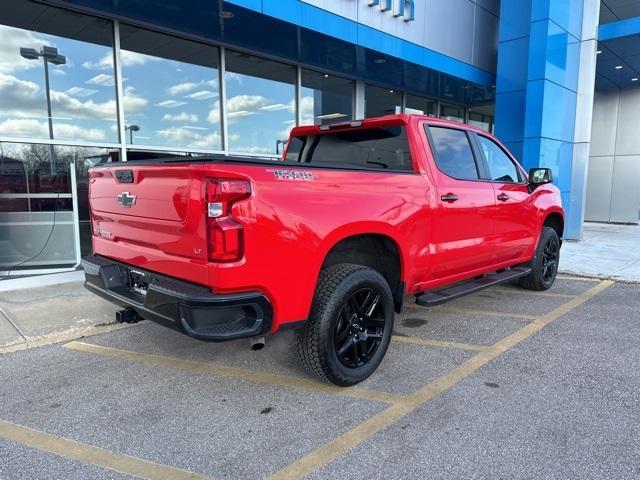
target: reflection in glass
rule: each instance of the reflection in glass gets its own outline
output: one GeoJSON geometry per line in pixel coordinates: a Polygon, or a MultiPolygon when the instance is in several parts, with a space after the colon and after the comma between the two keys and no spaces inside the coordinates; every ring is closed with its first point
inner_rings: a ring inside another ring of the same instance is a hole
{"type": "Polygon", "coordinates": [[[0,54],[0,135],[14,138],[49,139],[91,142],[118,142],[112,43],[112,25],[108,21],[33,3],[10,0],[4,2],[0,31],[2,50],[0,54]]]}
{"type": "Polygon", "coordinates": [[[369,85],[366,85],[365,90],[365,116],[369,117],[386,115],[390,114],[401,113],[402,105],[402,93],[397,91],[369,85]]]}
{"type": "Polygon", "coordinates": [[[302,69],[301,106],[301,125],[318,125],[335,122],[351,120],[353,116],[354,90],[354,82],[330,75],[302,69]]]}
{"type": "Polygon", "coordinates": [[[440,118],[457,122],[464,123],[464,107],[457,106],[445,104],[440,104],[440,118]]]}
{"type": "Polygon", "coordinates": [[[492,104],[490,105],[477,106],[469,108],[469,117],[468,122],[469,124],[487,131],[492,132],[493,130],[493,121],[494,105],[492,104]]]}
{"type": "Polygon", "coordinates": [[[205,150],[221,150],[220,106],[218,65],[219,61],[219,48],[125,25],[120,26],[121,45],[121,60],[124,92],[125,136],[127,144],[205,150]]]}
{"type": "Polygon", "coordinates": [[[76,182],[78,198],[78,215],[80,222],[81,254],[90,254],[90,238],[87,170],[99,157],[108,158],[109,151],[105,148],[54,146],[56,167],[52,174],[51,163],[51,149],[49,145],[0,142],[0,272],[5,275],[40,267],[69,267],[76,263],[71,164],[75,164],[76,182]]]}
{"type": "Polygon", "coordinates": [[[237,152],[261,154],[276,154],[281,149],[280,145],[288,139],[289,132],[295,124],[295,89],[296,69],[292,66],[237,52],[226,50],[226,115],[228,123],[228,137],[229,150],[237,152]]]}
{"type": "Polygon", "coordinates": [[[405,113],[425,115],[436,116],[437,101],[427,98],[409,94],[406,95],[405,113]]]}

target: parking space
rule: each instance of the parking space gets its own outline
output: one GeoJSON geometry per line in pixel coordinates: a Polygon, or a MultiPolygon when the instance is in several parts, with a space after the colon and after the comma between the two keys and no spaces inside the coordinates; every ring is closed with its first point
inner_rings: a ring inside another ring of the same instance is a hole
{"type": "MultiPolygon", "coordinates": [[[[598,460],[608,467],[632,454],[640,440],[637,418],[640,378],[629,365],[638,365],[640,337],[640,286],[562,277],[550,292],[527,292],[512,284],[488,290],[429,310],[407,302],[405,311],[396,318],[393,340],[383,364],[371,378],[356,387],[346,389],[318,383],[303,372],[294,356],[292,331],[268,339],[265,350],[250,351],[247,341],[208,345],[148,322],[84,339],[3,355],[0,367],[3,383],[0,392],[0,458],[12,458],[0,466],[0,478],[65,478],[340,478],[424,478],[427,470],[431,478],[535,477],[544,469],[556,468],[551,476],[585,478],[597,472],[591,464],[578,462],[579,454],[597,451],[597,443],[609,435],[621,444],[605,446],[611,457],[598,460]],[[616,431],[621,420],[626,422],[625,432],[616,431]]],[[[620,468],[612,478],[625,478],[620,468]]]]}

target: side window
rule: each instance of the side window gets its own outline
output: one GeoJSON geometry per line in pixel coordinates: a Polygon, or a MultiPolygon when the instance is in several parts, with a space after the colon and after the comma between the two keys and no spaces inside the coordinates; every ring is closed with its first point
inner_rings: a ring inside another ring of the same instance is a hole
{"type": "Polygon", "coordinates": [[[439,169],[448,176],[458,179],[473,180],[478,180],[479,176],[477,167],[469,140],[465,131],[451,128],[430,126],[432,127],[427,127],[432,141],[432,149],[435,155],[436,162],[439,169]]]}
{"type": "Polygon", "coordinates": [[[499,182],[506,182],[515,183],[521,180],[518,168],[506,154],[495,142],[488,138],[481,135],[477,135],[478,143],[483,152],[488,165],[491,180],[499,182]]]}
{"type": "Polygon", "coordinates": [[[300,154],[304,146],[304,140],[299,137],[291,137],[288,143],[287,153],[285,159],[287,161],[298,162],[300,154]]]}

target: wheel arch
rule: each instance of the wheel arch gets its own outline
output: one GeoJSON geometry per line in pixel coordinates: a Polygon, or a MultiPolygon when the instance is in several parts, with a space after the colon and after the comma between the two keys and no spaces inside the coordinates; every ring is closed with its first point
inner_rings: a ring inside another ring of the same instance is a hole
{"type": "Polygon", "coordinates": [[[543,223],[543,227],[548,227],[553,228],[556,232],[561,241],[563,237],[565,223],[563,215],[559,212],[549,212],[545,217],[543,223]]]}
{"type": "Polygon", "coordinates": [[[395,311],[400,312],[405,289],[403,264],[405,264],[400,242],[387,232],[369,228],[358,232],[353,231],[335,236],[328,242],[323,252],[322,262],[320,268],[321,269],[340,263],[350,263],[367,266],[379,272],[386,280],[393,294],[395,311]]]}

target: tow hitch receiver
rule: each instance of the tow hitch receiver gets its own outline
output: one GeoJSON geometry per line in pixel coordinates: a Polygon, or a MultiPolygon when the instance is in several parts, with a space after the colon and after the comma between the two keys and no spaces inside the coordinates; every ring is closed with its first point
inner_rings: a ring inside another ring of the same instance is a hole
{"type": "Polygon", "coordinates": [[[138,323],[142,319],[133,308],[126,308],[116,312],[116,321],[119,323],[127,323],[131,324],[138,323]]]}

